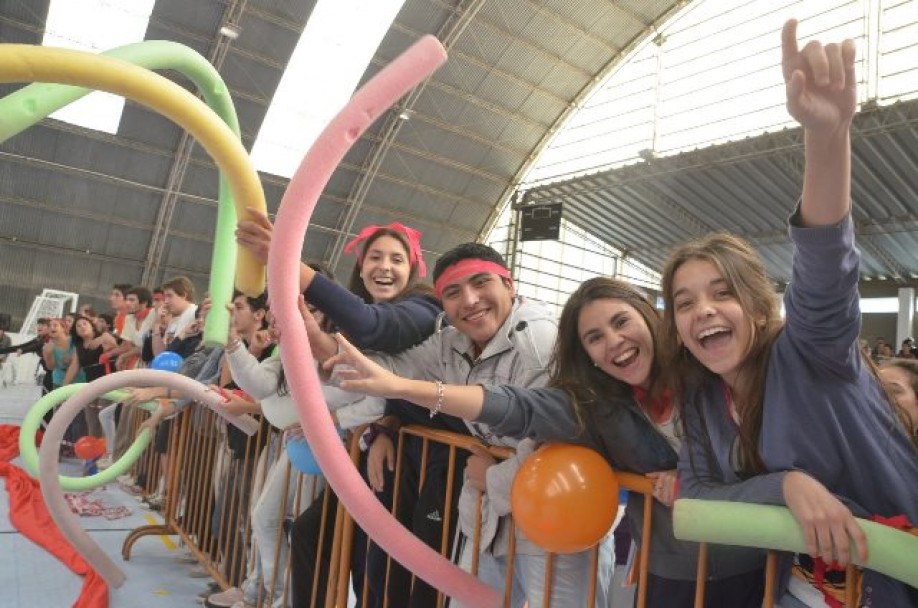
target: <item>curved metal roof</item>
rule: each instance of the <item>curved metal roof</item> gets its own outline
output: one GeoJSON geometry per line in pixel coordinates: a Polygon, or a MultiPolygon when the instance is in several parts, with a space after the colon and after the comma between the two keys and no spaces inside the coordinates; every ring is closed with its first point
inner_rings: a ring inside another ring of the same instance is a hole
{"type": "MultiPolygon", "coordinates": [[[[398,220],[422,230],[427,264],[459,242],[482,239],[540,151],[596,84],[688,0],[407,0],[364,76],[365,81],[422,35],[435,34],[450,52],[448,63],[369,129],[341,163],[321,197],[303,247],[304,257],[332,262],[340,278],[353,264],[340,256],[343,246],[363,225],[398,220]],[[407,108],[410,120],[399,120],[398,114],[407,108]]],[[[13,313],[15,326],[43,286],[80,293],[92,303],[101,303],[113,283],[155,284],[174,274],[188,274],[203,290],[209,270],[216,210],[217,172],[211,159],[173,124],[144,107],[128,101],[115,136],[48,119],[0,145],[0,310],[13,313]]],[[[577,196],[569,217],[609,242],[619,241],[635,256],[658,268],[660,254],[678,238],[723,226],[753,236],[779,277],[785,251],[781,223],[795,192],[793,171],[799,171],[793,133],[782,133],[546,187],[539,197],[577,196]],[[780,209],[763,203],[780,200],[780,209]]],[[[221,2],[157,0],[145,38],[179,41],[199,51],[217,67],[234,97],[245,146],[250,150],[284,69],[313,8],[314,0],[226,0],[221,2]],[[242,34],[234,41],[218,34],[222,25],[235,24],[242,34]]],[[[864,171],[865,212],[858,222],[870,251],[865,272],[875,276],[916,273],[914,170],[914,120],[907,119],[902,128],[878,118],[878,130],[858,151],[864,171]],[[881,196],[893,189],[895,204],[881,196]]],[[[0,42],[41,43],[49,0],[10,0],[0,5],[0,42]]],[[[262,173],[269,210],[275,211],[288,180],[262,173]]],[[[20,85],[0,85],[3,95],[20,85]]],[[[181,76],[166,74],[186,86],[181,76]]]]}
{"type": "MultiPolygon", "coordinates": [[[[790,278],[792,248],[785,225],[802,188],[803,153],[802,130],[790,129],[779,132],[550,184],[527,191],[527,203],[564,202],[564,217],[590,233],[616,244],[626,255],[660,271],[670,251],[683,241],[717,231],[727,231],[744,236],[759,250],[774,281],[785,284],[790,278]]],[[[918,144],[918,100],[862,110],[855,118],[853,128],[852,199],[858,246],[862,253],[861,276],[865,279],[914,284],[918,274],[918,174],[914,166],[918,144]]]]}
{"type": "MultiPolygon", "coordinates": [[[[457,243],[486,235],[500,208],[548,139],[597,81],[685,1],[659,0],[549,0],[407,0],[364,76],[364,81],[425,33],[437,35],[451,55],[447,64],[403,101],[398,110],[411,109],[411,120],[399,120],[393,111],[377,122],[353,147],[322,194],[304,245],[304,257],[331,261],[340,276],[353,264],[340,258],[343,245],[362,225],[400,220],[421,229],[428,263],[457,243]]],[[[156,284],[168,275],[187,274],[203,289],[209,269],[216,204],[217,175],[213,162],[180,129],[148,109],[128,101],[117,134],[109,135],[49,119],[0,145],[0,284],[0,308],[21,319],[42,286],[78,292],[94,302],[103,298],[113,282],[156,284]]],[[[232,91],[245,145],[250,149],[284,69],[315,3],[295,0],[234,0],[223,2],[156,1],[145,39],[168,39],[189,45],[213,62],[232,91]],[[218,33],[226,23],[236,24],[242,35],[232,42],[218,33]]],[[[13,0],[0,6],[0,42],[41,43],[49,0],[13,0]]],[[[287,180],[262,174],[270,211],[276,210],[287,180]]],[[[18,86],[2,85],[5,94],[18,86]]]]}

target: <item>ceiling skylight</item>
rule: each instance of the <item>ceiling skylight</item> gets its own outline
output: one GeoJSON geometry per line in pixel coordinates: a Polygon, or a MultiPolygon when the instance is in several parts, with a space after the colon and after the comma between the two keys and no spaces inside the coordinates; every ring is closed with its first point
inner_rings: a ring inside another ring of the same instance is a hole
{"type": "MultiPolygon", "coordinates": [[[[143,40],[155,0],[52,0],[49,9],[43,45],[90,51],[98,53],[127,44],[143,40]]],[[[94,92],[52,114],[52,118],[80,126],[116,134],[124,105],[124,98],[107,93],[94,92]]]]}
{"type": "Polygon", "coordinates": [[[253,163],[258,170],[289,178],[319,133],[350,98],[386,32],[405,0],[319,0],[308,21],[275,94],[252,150],[253,163]]]}
{"type": "Polygon", "coordinates": [[[873,100],[882,105],[918,96],[918,16],[915,0],[887,0],[883,2],[855,2],[846,0],[748,0],[726,3],[721,0],[696,0],[680,11],[625,59],[557,133],[526,178],[527,185],[564,178],[763,134],[794,126],[784,107],[784,89],[780,68],[780,30],[787,17],[799,17],[801,39],[835,40],[852,36],[858,45],[859,101],[873,100]]]}

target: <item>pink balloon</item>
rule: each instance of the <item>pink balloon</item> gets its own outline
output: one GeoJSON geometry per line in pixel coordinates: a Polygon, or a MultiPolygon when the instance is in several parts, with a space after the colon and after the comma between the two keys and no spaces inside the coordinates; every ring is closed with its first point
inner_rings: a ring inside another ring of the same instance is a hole
{"type": "Polygon", "coordinates": [[[286,190],[277,215],[268,261],[269,291],[273,310],[285,338],[281,355],[304,432],[325,475],[335,492],[356,521],[382,549],[426,582],[465,604],[484,608],[501,606],[501,600],[496,591],[431,549],[400,524],[379,502],[351,463],[336,431],[323,398],[308,340],[298,309],[300,252],[310,218],[321,193],[341,159],[371,123],[408,91],[423,80],[446,60],[446,52],[435,37],[429,35],[422,38],[362,87],[319,136],[302,161],[286,190]]]}

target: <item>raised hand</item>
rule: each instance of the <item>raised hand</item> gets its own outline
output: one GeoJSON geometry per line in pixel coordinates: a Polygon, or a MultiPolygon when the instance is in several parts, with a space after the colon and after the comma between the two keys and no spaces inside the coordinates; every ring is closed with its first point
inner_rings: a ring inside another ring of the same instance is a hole
{"type": "Polygon", "coordinates": [[[212,307],[212,301],[210,297],[206,296],[202,301],[198,309],[198,315],[202,328],[206,323],[206,319],[212,307]]]}
{"type": "Polygon", "coordinates": [[[324,332],[315,316],[318,312],[314,314],[306,303],[303,294],[298,295],[298,307],[307,335],[313,355],[317,361],[323,362],[336,354],[338,349],[336,341],[331,335],[324,332]]]}
{"type": "MultiPolygon", "coordinates": [[[[229,315],[229,319],[228,338],[227,343],[230,344],[235,342],[241,338],[236,330],[234,317],[235,313],[235,307],[231,302],[225,305],[229,315]]],[[[210,308],[210,303],[209,299],[205,299],[208,309],[210,308]]]]}
{"type": "Polygon", "coordinates": [[[249,351],[257,357],[263,353],[273,345],[273,338],[271,332],[268,330],[258,330],[253,334],[251,343],[249,346],[249,351]]]}
{"type": "Polygon", "coordinates": [[[796,19],[785,22],[782,33],[782,66],[786,89],[788,111],[807,131],[832,133],[848,128],[855,112],[857,100],[854,64],[855,54],[854,40],[847,39],[840,43],[821,44],[817,41],[811,41],[798,50],[796,19]]]}
{"type": "Polygon", "coordinates": [[[268,216],[253,207],[246,207],[250,219],[240,221],[235,232],[237,243],[248,250],[263,264],[267,264],[268,254],[273,233],[273,226],[268,216]]]}
{"type": "Polygon", "coordinates": [[[349,391],[382,397],[398,397],[398,384],[402,379],[383,368],[368,358],[339,334],[335,334],[336,338],[340,347],[340,352],[326,361],[323,366],[326,370],[331,371],[337,366],[347,366],[343,369],[335,369],[335,374],[342,379],[341,388],[349,391]]]}

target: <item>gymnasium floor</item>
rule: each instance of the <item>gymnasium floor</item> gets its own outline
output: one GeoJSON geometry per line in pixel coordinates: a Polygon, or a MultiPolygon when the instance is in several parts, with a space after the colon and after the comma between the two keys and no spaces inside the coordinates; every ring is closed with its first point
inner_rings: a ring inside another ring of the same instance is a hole
{"type": "MultiPolygon", "coordinates": [[[[128,506],[132,513],[126,518],[109,521],[102,517],[83,518],[84,527],[125,572],[127,581],[122,587],[111,592],[111,608],[124,608],[195,606],[198,593],[204,590],[209,579],[191,578],[189,572],[193,565],[181,562],[182,551],[174,542],[175,537],[145,537],[134,545],[131,561],[125,563],[120,556],[122,542],[130,530],[145,524],[162,522],[159,515],[143,507],[136,499],[113,484],[93,492],[93,498],[101,498],[105,506],[128,506]]],[[[61,608],[73,605],[82,587],[82,579],[44,550],[19,534],[9,523],[9,501],[4,482],[0,482],[0,596],[0,608],[61,608]]],[[[39,397],[41,389],[33,384],[16,384],[0,388],[0,424],[19,424],[29,408],[39,397]]],[[[13,463],[22,466],[18,457],[13,463]]],[[[78,467],[71,464],[72,472],[78,467]]]]}

